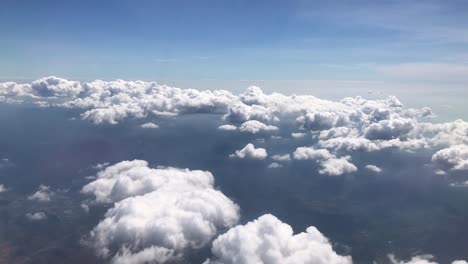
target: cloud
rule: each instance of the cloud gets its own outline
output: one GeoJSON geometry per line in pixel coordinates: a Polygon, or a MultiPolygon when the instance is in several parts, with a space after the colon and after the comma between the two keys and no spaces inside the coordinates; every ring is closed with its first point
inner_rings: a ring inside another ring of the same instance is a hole
{"type": "Polygon", "coordinates": [[[38,189],[35,193],[29,196],[28,195],[28,200],[30,200],[42,202],[49,202],[51,199],[55,194],[56,193],[50,190],[50,186],[43,185],[41,184],[38,189]]]}
{"type": "Polygon", "coordinates": [[[180,259],[187,250],[198,249],[204,246],[222,229],[235,225],[239,218],[239,209],[237,205],[219,191],[214,188],[214,178],[210,172],[194,170],[171,168],[162,168],[154,169],[149,167],[147,161],[135,160],[133,161],[124,161],[108,167],[98,173],[97,179],[83,187],[82,192],[86,194],[91,194],[95,196],[95,202],[113,204],[100,222],[90,233],[84,241],[96,250],[97,254],[102,257],[111,257],[112,263],[162,263],[166,261],[180,259]]]}
{"type": "Polygon", "coordinates": [[[410,119],[402,118],[395,118],[397,119],[386,120],[382,120],[377,123],[372,124],[364,130],[364,135],[367,139],[376,140],[374,139],[388,140],[398,138],[404,138],[415,128],[414,120],[410,119]]]}
{"type": "Polygon", "coordinates": [[[293,154],[294,159],[299,160],[327,160],[335,157],[335,155],[331,154],[328,150],[324,149],[315,149],[312,147],[298,147],[293,154]]]}
{"type": "Polygon", "coordinates": [[[47,219],[47,215],[43,212],[37,212],[35,213],[27,213],[26,216],[30,221],[38,221],[45,220],[47,219]]]}
{"type": "Polygon", "coordinates": [[[301,138],[306,136],[308,134],[304,133],[299,132],[295,133],[291,133],[291,136],[294,138],[301,138]]]}
{"type": "Polygon", "coordinates": [[[321,162],[322,169],[318,170],[320,174],[326,174],[332,176],[338,176],[343,174],[350,173],[357,171],[357,167],[353,164],[349,162],[350,158],[349,156],[345,156],[347,157],[335,158],[329,159],[321,162]]]}
{"type": "Polygon", "coordinates": [[[8,188],[7,188],[2,184],[0,184],[0,193],[4,192],[8,190],[8,188]]]}
{"type": "Polygon", "coordinates": [[[282,155],[273,155],[271,158],[276,161],[290,161],[291,159],[291,158],[290,154],[286,154],[282,155]]]}
{"type": "Polygon", "coordinates": [[[142,123],[141,128],[155,129],[160,127],[158,125],[151,122],[148,122],[143,124],[142,123]]]}
{"type": "Polygon", "coordinates": [[[326,149],[315,149],[312,147],[298,147],[293,154],[294,159],[299,160],[314,160],[320,164],[321,168],[319,171],[320,174],[326,174],[332,176],[336,176],[357,171],[357,167],[353,164],[349,162],[352,159],[348,156],[342,157],[338,157],[330,152],[326,149]]]}
{"type": "Polygon", "coordinates": [[[249,143],[243,148],[239,150],[236,150],[235,153],[230,155],[231,158],[250,159],[254,159],[261,160],[265,159],[268,155],[266,150],[263,148],[255,148],[255,146],[251,143],[249,143]]]}
{"type": "MultiPolygon", "coordinates": [[[[438,262],[433,261],[434,256],[430,255],[424,255],[416,256],[412,257],[409,261],[405,261],[397,260],[395,256],[392,253],[388,256],[392,264],[438,264],[438,262]]],[[[452,264],[467,264],[468,262],[467,262],[463,260],[456,260],[451,263],[452,264]]]]}
{"type": "Polygon", "coordinates": [[[256,120],[251,120],[244,122],[239,128],[239,130],[242,132],[247,132],[255,134],[259,132],[266,131],[264,132],[270,131],[274,131],[278,130],[278,127],[270,125],[267,125],[263,123],[256,120]]]}
{"type": "Polygon", "coordinates": [[[340,256],[334,251],[328,239],[313,226],[308,227],[305,232],[294,235],[291,226],[282,222],[273,215],[266,214],[253,221],[246,224],[234,227],[214,240],[212,247],[213,259],[205,261],[205,264],[245,264],[254,263],[275,264],[280,263],[285,264],[292,263],[335,264],[352,264],[351,256],[340,256]]]}
{"type": "Polygon", "coordinates": [[[382,172],[382,169],[377,166],[373,165],[366,165],[365,168],[366,169],[371,172],[375,173],[379,173],[382,172]]]}
{"type": "Polygon", "coordinates": [[[275,162],[271,163],[266,167],[270,169],[279,168],[283,167],[284,166],[278,163],[275,162]]]}
{"type": "Polygon", "coordinates": [[[468,123],[462,120],[444,123],[429,123],[424,121],[425,117],[433,116],[432,109],[425,107],[418,109],[405,107],[394,95],[383,99],[370,100],[360,97],[346,97],[339,101],[324,100],[308,95],[286,95],[278,93],[265,94],[259,87],[252,86],[239,96],[223,90],[203,91],[192,89],[182,89],[159,84],[154,82],[117,80],[109,81],[76,82],[54,77],[46,77],[30,83],[20,84],[9,82],[0,84],[0,97],[15,101],[28,100],[45,105],[78,109],[82,111],[81,118],[98,124],[103,123],[114,124],[130,118],[143,118],[153,115],[164,115],[169,116],[200,113],[216,114],[228,123],[218,126],[219,130],[237,130],[254,133],[277,131],[280,135],[284,126],[288,134],[294,131],[291,137],[299,137],[309,133],[311,137],[306,140],[320,140],[310,144],[317,149],[326,149],[336,152],[375,151],[391,148],[412,152],[424,149],[434,153],[441,149],[462,144],[468,144],[468,123]]]}
{"type": "Polygon", "coordinates": [[[440,168],[444,170],[468,170],[468,145],[456,145],[437,151],[432,157],[432,161],[440,168]]]}
{"type": "Polygon", "coordinates": [[[350,121],[348,115],[337,112],[316,112],[314,113],[308,113],[304,115],[297,118],[296,121],[302,129],[309,130],[322,130],[329,129],[333,127],[338,127],[347,125],[350,121]]]}
{"type": "Polygon", "coordinates": [[[223,125],[222,125],[218,127],[219,130],[230,131],[238,130],[237,129],[237,127],[233,125],[227,124],[223,125]]]}
{"type": "Polygon", "coordinates": [[[333,138],[325,140],[320,140],[318,143],[319,146],[328,149],[332,149],[342,151],[357,151],[355,150],[364,151],[376,151],[381,149],[382,147],[377,143],[365,138],[355,137],[336,137],[338,138],[333,138]]]}

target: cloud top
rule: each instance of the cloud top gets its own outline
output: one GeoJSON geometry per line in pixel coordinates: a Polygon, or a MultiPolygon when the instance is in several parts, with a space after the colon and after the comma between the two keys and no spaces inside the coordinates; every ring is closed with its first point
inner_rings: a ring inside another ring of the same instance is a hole
{"type": "Polygon", "coordinates": [[[333,249],[328,239],[313,226],[308,227],[305,232],[294,234],[292,228],[287,224],[282,222],[274,216],[270,214],[266,214],[253,221],[246,224],[237,226],[231,229],[214,240],[212,247],[213,259],[205,261],[205,264],[248,264],[253,263],[276,264],[310,263],[313,264],[352,264],[351,257],[338,255],[333,249]]]}
{"type": "Polygon", "coordinates": [[[185,251],[200,248],[207,244],[218,231],[236,224],[239,218],[239,209],[237,205],[219,191],[214,189],[214,179],[211,173],[204,171],[192,171],[187,169],[165,168],[154,169],[149,167],[147,161],[136,160],[132,161],[124,161],[108,167],[97,174],[96,180],[83,187],[82,193],[94,195],[97,203],[114,203],[106,213],[103,220],[91,231],[85,242],[92,246],[101,257],[111,257],[112,263],[162,263],[166,261],[182,258],[185,251]]]}

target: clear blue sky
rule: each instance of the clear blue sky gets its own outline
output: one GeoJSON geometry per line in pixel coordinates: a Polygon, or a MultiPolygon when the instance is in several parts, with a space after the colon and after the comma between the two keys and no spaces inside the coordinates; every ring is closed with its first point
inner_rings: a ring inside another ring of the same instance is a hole
{"type": "Polygon", "coordinates": [[[346,81],[420,83],[468,85],[468,1],[313,1],[299,0],[285,1],[249,0],[244,1],[206,0],[195,1],[121,0],[82,0],[76,1],[54,0],[0,0],[0,80],[28,80],[49,75],[54,75],[78,80],[111,79],[115,78],[171,81],[182,80],[315,80],[346,81]]]}

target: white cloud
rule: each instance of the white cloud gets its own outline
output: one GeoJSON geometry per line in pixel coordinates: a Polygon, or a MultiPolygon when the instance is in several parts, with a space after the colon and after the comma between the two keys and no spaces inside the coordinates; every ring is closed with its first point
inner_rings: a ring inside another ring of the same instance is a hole
{"type": "Polygon", "coordinates": [[[294,159],[299,160],[314,160],[320,164],[321,168],[319,171],[320,174],[326,174],[332,176],[336,176],[357,171],[357,167],[353,164],[349,162],[351,158],[349,156],[343,157],[338,157],[330,152],[326,149],[315,149],[312,147],[299,147],[293,154],[294,159]]]}
{"type": "MultiPolygon", "coordinates": [[[[421,255],[412,257],[409,261],[405,261],[397,260],[397,258],[392,254],[388,256],[392,264],[437,264],[439,263],[432,260],[435,258],[431,255],[421,255]]],[[[452,264],[466,264],[468,263],[464,260],[456,260],[451,263],[452,264]]]]}
{"type": "Polygon", "coordinates": [[[456,145],[437,151],[432,157],[432,161],[439,167],[444,170],[468,170],[468,145],[456,145]]]}
{"type": "Polygon", "coordinates": [[[347,125],[350,121],[348,115],[337,112],[316,112],[312,113],[308,113],[305,115],[298,117],[296,121],[297,121],[301,128],[308,130],[324,130],[329,129],[333,127],[339,127],[347,125]]]}
{"type": "Polygon", "coordinates": [[[291,159],[291,158],[290,154],[286,154],[282,155],[273,155],[271,158],[276,161],[290,161],[291,159]]]}
{"type": "Polygon", "coordinates": [[[160,127],[158,125],[151,122],[148,122],[143,124],[142,123],[141,128],[156,129],[160,127]]]}
{"type": "Polygon", "coordinates": [[[236,150],[235,153],[230,155],[231,158],[250,159],[255,159],[262,160],[266,158],[268,156],[267,151],[263,148],[255,148],[254,144],[249,143],[243,148],[239,150],[236,150]]]}
{"type": "Polygon", "coordinates": [[[29,196],[28,195],[28,200],[32,200],[42,202],[49,202],[51,199],[55,194],[54,192],[50,190],[50,186],[43,185],[41,184],[38,189],[35,193],[29,196]]]}
{"type": "Polygon", "coordinates": [[[218,127],[219,130],[230,131],[238,130],[237,129],[237,127],[233,125],[227,124],[223,125],[222,125],[218,127]]]}
{"type": "Polygon", "coordinates": [[[37,212],[35,213],[27,213],[26,216],[30,221],[38,221],[45,220],[47,219],[47,215],[43,212],[37,212]]]}
{"type": "Polygon", "coordinates": [[[350,158],[349,156],[345,156],[347,157],[335,158],[325,160],[320,163],[322,167],[319,171],[320,174],[326,174],[332,176],[336,176],[357,171],[357,167],[353,164],[349,162],[350,158]]]}
{"type": "Polygon", "coordinates": [[[307,135],[306,133],[298,132],[294,132],[290,134],[292,135],[291,136],[294,138],[301,138],[306,136],[307,135]]]}
{"type": "Polygon", "coordinates": [[[93,169],[100,170],[104,169],[105,167],[109,166],[110,163],[109,162],[105,162],[103,163],[99,163],[93,166],[93,169]]]}
{"type": "Polygon", "coordinates": [[[293,154],[294,159],[299,160],[325,160],[330,159],[335,157],[335,155],[331,154],[328,150],[324,149],[315,149],[312,147],[298,147],[293,154]]]}
{"type": "Polygon", "coordinates": [[[382,120],[377,123],[374,123],[367,127],[363,135],[368,139],[374,140],[377,139],[388,140],[398,138],[404,138],[414,129],[415,125],[415,121],[411,119],[401,118],[397,118],[389,120],[382,120]]]}
{"type": "Polygon", "coordinates": [[[3,184],[0,184],[0,193],[4,192],[8,190],[3,184]]]}
{"type": "Polygon", "coordinates": [[[373,172],[374,173],[378,173],[382,172],[382,169],[375,165],[366,165],[365,168],[366,169],[369,171],[373,172]]]}
{"type": "Polygon", "coordinates": [[[214,189],[214,178],[210,172],[184,169],[168,168],[153,169],[149,167],[147,161],[136,160],[120,162],[107,168],[97,174],[97,179],[83,187],[82,192],[86,194],[94,194],[96,202],[113,203],[112,207],[106,213],[103,220],[93,229],[85,240],[101,257],[111,257],[113,263],[160,263],[170,260],[181,258],[186,250],[201,248],[209,242],[218,231],[236,224],[239,218],[239,209],[237,205],[219,191],[214,189]]]}
{"type": "Polygon", "coordinates": [[[291,226],[282,222],[273,215],[268,214],[262,216],[255,220],[244,225],[239,225],[231,229],[214,240],[212,247],[213,259],[205,261],[205,264],[248,264],[252,263],[275,264],[294,264],[299,263],[322,264],[352,264],[351,256],[341,256],[334,252],[328,239],[313,226],[308,227],[306,231],[298,234],[294,235],[291,226]]]}
{"type": "Polygon", "coordinates": [[[278,163],[275,162],[271,163],[266,167],[270,169],[279,168],[283,167],[284,166],[278,163]]]}
{"type": "Polygon", "coordinates": [[[263,123],[256,120],[250,120],[243,123],[242,124],[239,128],[240,131],[243,132],[247,132],[255,134],[259,132],[265,131],[274,131],[278,130],[278,127],[270,125],[267,125],[263,123]]]}
{"type": "Polygon", "coordinates": [[[381,149],[381,146],[374,142],[370,140],[365,138],[355,137],[335,137],[337,138],[332,138],[325,140],[320,140],[318,143],[319,146],[328,149],[338,150],[345,151],[354,151],[358,150],[363,151],[376,151],[381,149]]]}
{"type": "MultiPolygon", "coordinates": [[[[320,140],[316,147],[342,152],[357,151],[377,151],[386,148],[399,148],[406,151],[414,151],[422,149],[429,149],[434,152],[443,148],[461,144],[468,144],[468,123],[461,120],[440,124],[424,123],[422,117],[434,116],[430,108],[424,107],[420,109],[407,108],[393,95],[385,99],[367,100],[359,96],[345,98],[337,102],[321,99],[308,95],[285,95],[278,93],[265,94],[259,87],[249,87],[246,92],[236,95],[224,90],[204,91],[171,87],[153,82],[116,80],[110,81],[77,82],[54,77],[47,77],[28,84],[19,84],[11,82],[0,83],[0,98],[13,101],[30,100],[46,105],[82,109],[81,118],[97,123],[117,123],[129,118],[143,118],[152,115],[173,115],[197,113],[213,113],[223,117],[225,121],[233,123],[220,126],[220,130],[238,130],[253,133],[279,130],[281,126],[277,125],[280,120],[296,129],[310,130],[313,137],[320,140]]],[[[293,137],[304,136],[294,132],[293,137]]]]}

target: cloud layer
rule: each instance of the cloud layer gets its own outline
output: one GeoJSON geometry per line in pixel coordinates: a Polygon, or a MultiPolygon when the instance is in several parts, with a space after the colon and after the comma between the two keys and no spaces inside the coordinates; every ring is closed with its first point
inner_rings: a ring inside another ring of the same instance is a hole
{"type": "MultiPolygon", "coordinates": [[[[204,91],[176,88],[151,82],[122,80],[82,82],[72,81],[52,76],[24,84],[9,82],[0,84],[0,101],[11,102],[19,102],[29,100],[41,106],[52,106],[82,109],[81,118],[98,124],[103,123],[115,124],[129,118],[142,118],[161,115],[170,116],[197,113],[219,114],[227,124],[219,126],[219,130],[227,130],[251,133],[251,134],[282,133],[280,124],[287,124],[288,132],[292,138],[306,138],[310,134],[312,143],[309,147],[328,150],[337,158],[323,160],[321,173],[335,175],[356,171],[346,155],[356,151],[378,151],[390,148],[413,152],[427,150],[439,153],[434,155],[433,162],[444,170],[452,171],[466,168],[463,158],[456,160],[449,157],[451,151],[458,151],[468,144],[468,123],[462,120],[439,124],[426,122],[433,114],[430,108],[407,108],[395,97],[373,100],[367,100],[361,97],[348,97],[336,102],[317,98],[309,95],[285,95],[278,93],[265,94],[259,87],[250,86],[244,94],[236,95],[224,90],[204,91]],[[445,148],[450,149],[441,152],[445,148]]],[[[243,155],[241,151],[239,158],[246,157],[252,158],[266,155],[243,155]]],[[[148,123],[141,127],[155,127],[148,123]]]]}

